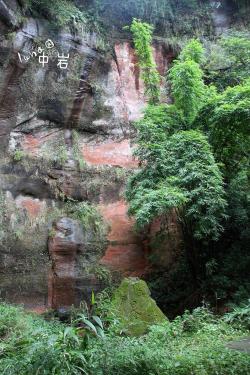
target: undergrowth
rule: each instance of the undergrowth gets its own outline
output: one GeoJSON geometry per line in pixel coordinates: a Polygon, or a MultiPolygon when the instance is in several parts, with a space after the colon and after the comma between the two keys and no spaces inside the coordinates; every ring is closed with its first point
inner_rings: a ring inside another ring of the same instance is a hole
{"type": "Polygon", "coordinates": [[[49,375],[53,374],[58,375],[86,374],[93,375],[160,375],[231,375],[247,375],[250,371],[250,355],[228,349],[226,343],[232,340],[249,335],[249,333],[238,317],[242,315],[240,310],[219,318],[215,316],[205,308],[198,308],[192,313],[188,312],[172,321],[156,326],[152,326],[148,334],[138,338],[120,336],[112,330],[112,321],[105,320],[105,333],[98,334],[96,323],[100,329],[104,323],[96,316],[92,322],[83,315],[79,314],[77,319],[67,326],[55,320],[47,321],[30,313],[26,313],[20,308],[1,303],[0,308],[0,374],[5,375],[49,375]]]}

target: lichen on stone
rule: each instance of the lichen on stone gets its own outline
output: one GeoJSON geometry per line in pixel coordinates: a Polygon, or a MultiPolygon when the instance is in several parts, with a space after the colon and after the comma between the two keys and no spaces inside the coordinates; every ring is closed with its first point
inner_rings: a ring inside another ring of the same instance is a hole
{"type": "Polygon", "coordinates": [[[131,336],[139,336],[145,334],[149,327],[153,325],[165,322],[167,319],[154,300],[150,296],[150,291],[145,281],[133,277],[124,279],[114,294],[111,303],[111,311],[117,318],[119,322],[119,331],[131,336]]]}

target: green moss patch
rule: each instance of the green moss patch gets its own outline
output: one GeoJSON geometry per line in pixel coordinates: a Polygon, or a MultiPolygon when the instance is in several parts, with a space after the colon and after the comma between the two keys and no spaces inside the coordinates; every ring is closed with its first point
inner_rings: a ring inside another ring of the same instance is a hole
{"type": "Polygon", "coordinates": [[[150,292],[146,282],[137,278],[125,278],[114,294],[111,305],[112,312],[119,318],[119,329],[125,333],[132,336],[139,336],[144,334],[150,326],[159,323],[163,323],[167,319],[155,302],[150,296],[150,292]]]}

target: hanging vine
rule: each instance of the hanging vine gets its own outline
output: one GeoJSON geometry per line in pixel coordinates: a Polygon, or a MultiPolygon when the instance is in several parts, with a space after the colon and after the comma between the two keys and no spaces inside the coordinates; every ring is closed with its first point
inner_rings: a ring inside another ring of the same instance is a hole
{"type": "Polygon", "coordinates": [[[146,93],[148,97],[150,104],[156,104],[159,102],[160,90],[160,77],[154,60],[153,53],[151,45],[152,43],[153,27],[150,25],[137,19],[133,19],[131,26],[129,28],[132,33],[133,37],[134,44],[140,67],[141,71],[141,76],[145,85],[146,93]]]}

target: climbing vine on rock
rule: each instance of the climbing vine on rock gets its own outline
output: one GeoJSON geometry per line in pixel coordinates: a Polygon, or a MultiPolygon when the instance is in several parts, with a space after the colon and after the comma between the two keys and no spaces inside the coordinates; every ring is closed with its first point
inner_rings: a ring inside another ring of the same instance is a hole
{"type": "Polygon", "coordinates": [[[151,48],[152,41],[153,27],[146,23],[136,19],[132,19],[134,20],[129,28],[132,33],[136,52],[138,59],[140,68],[142,72],[141,75],[145,85],[146,91],[150,104],[156,104],[159,102],[160,90],[160,76],[157,70],[153,55],[152,46],[151,48]]]}

